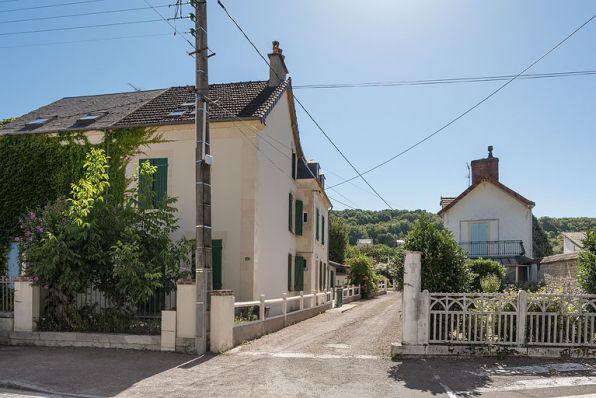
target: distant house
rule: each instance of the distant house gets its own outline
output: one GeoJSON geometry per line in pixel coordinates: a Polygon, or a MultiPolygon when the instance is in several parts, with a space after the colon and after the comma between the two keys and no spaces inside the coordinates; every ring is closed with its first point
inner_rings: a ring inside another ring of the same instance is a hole
{"type": "Polygon", "coordinates": [[[335,262],[329,260],[329,266],[330,264],[332,274],[331,275],[333,283],[332,287],[343,286],[348,284],[348,276],[349,266],[335,262]]]}
{"type": "Polygon", "coordinates": [[[489,147],[488,158],[471,161],[472,175],[471,185],[457,197],[442,197],[440,203],[441,209],[437,214],[442,218],[444,226],[454,234],[455,238],[470,258],[488,258],[502,263],[507,269],[507,276],[510,281],[518,282],[536,278],[536,268],[529,267],[532,256],[532,209],[536,204],[501,183],[499,179],[498,158],[493,157],[492,147],[489,147]]]}
{"type": "Polygon", "coordinates": [[[583,247],[583,241],[586,237],[586,232],[564,232],[560,234],[564,237],[564,254],[572,253],[580,251],[583,247]]]}
{"type": "Polygon", "coordinates": [[[358,239],[357,242],[357,247],[360,248],[373,246],[373,239],[358,239]]]}
{"type": "MultiPolygon", "coordinates": [[[[325,179],[317,162],[306,159],[301,146],[291,82],[286,76],[287,70],[281,50],[274,45],[270,60],[269,80],[209,85],[210,106],[209,115],[210,147],[214,160],[212,171],[212,217],[213,289],[232,289],[238,301],[258,300],[262,293],[268,298],[281,298],[282,294],[297,295],[302,291],[322,290],[330,285],[330,269],[328,263],[328,214],[332,205],[325,192],[325,179]]],[[[194,239],[196,223],[195,176],[195,147],[194,110],[195,88],[188,86],[137,92],[65,98],[27,114],[0,129],[0,134],[32,134],[83,131],[93,143],[98,143],[113,130],[134,127],[152,127],[168,141],[143,148],[144,154],[132,159],[126,174],[133,175],[137,162],[147,160],[157,167],[154,188],[157,198],[165,193],[178,198],[179,235],[194,239]]]]}

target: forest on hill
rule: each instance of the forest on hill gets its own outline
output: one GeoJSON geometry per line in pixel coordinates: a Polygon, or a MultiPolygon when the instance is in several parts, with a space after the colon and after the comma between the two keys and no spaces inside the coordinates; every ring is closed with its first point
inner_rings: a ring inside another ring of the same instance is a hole
{"type": "MultiPolygon", "coordinates": [[[[348,209],[339,211],[332,211],[331,215],[342,218],[347,222],[349,229],[348,233],[350,245],[356,245],[357,239],[373,239],[375,244],[384,244],[390,247],[396,247],[396,240],[401,239],[403,240],[418,219],[421,213],[429,215],[432,223],[438,230],[443,228],[442,221],[436,214],[427,212],[423,210],[387,210],[377,211],[348,209]]],[[[596,227],[596,218],[561,218],[539,217],[538,222],[547,235],[555,255],[563,252],[563,240],[560,232],[568,232],[583,231],[596,227]]]]}

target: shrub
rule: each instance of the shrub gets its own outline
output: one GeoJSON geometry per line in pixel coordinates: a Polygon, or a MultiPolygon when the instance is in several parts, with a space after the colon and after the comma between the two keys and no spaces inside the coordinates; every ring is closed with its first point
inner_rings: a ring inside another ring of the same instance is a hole
{"type": "Polygon", "coordinates": [[[376,275],[374,274],[372,261],[367,257],[363,256],[359,256],[352,259],[347,259],[350,266],[348,275],[350,284],[359,285],[361,286],[361,294],[363,299],[370,297],[373,293],[377,291],[377,286],[375,282],[376,275]]]}
{"type": "Polygon", "coordinates": [[[405,243],[392,262],[392,271],[394,279],[398,282],[399,289],[403,291],[403,286],[405,251],[418,251],[422,253],[421,259],[422,265],[421,270],[422,288],[434,292],[452,293],[457,292],[468,292],[470,283],[470,272],[466,262],[466,256],[455,240],[452,233],[445,229],[440,231],[436,229],[425,214],[421,214],[419,220],[405,238],[405,243]]]}
{"type": "Polygon", "coordinates": [[[583,248],[580,252],[579,259],[578,282],[583,291],[589,294],[596,294],[596,229],[586,231],[586,237],[583,241],[583,248]]]}
{"type": "Polygon", "coordinates": [[[471,291],[478,292],[484,291],[481,285],[481,280],[489,276],[494,275],[500,282],[498,287],[495,292],[502,291],[503,286],[503,282],[505,278],[505,268],[501,263],[487,259],[478,258],[480,259],[468,260],[467,265],[471,272],[471,291]]]}
{"type": "Polygon", "coordinates": [[[494,274],[489,274],[489,275],[482,277],[480,280],[481,291],[484,293],[498,293],[501,289],[502,283],[502,279],[498,276],[494,274]]]}

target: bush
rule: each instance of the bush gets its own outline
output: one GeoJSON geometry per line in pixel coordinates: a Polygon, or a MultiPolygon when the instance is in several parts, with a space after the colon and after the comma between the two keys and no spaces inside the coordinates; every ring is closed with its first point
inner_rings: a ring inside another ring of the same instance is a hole
{"type": "Polygon", "coordinates": [[[580,252],[579,259],[578,282],[582,290],[589,294],[596,294],[596,228],[591,230],[586,231],[586,237],[583,241],[583,248],[580,252]]]}
{"type": "Polygon", "coordinates": [[[481,291],[484,293],[498,293],[501,289],[502,283],[502,279],[497,276],[498,275],[490,274],[486,276],[481,278],[480,281],[481,291]]]}
{"type": "Polygon", "coordinates": [[[445,229],[440,231],[436,229],[425,214],[421,214],[419,220],[405,238],[405,243],[392,262],[392,271],[394,279],[398,282],[398,289],[403,290],[405,251],[418,251],[422,253],[421,260],[422,264],[421,275],[422,289],[434,292],[454,293],[459,292],[468,292],[470,284],[470,271],[467,265],[465,254],[453,237],[452,233],[445,229]]]}
{"type": "Polygon", "coordinates": [[[495,292],[502,291],[504,279],[505,279],[505,268],[501,263],[487,259],[478,258],[480,259],[468,260],[467,265],[471,272],[471,285],[470,287],[472,292],[485,292],[481,285],[481,280],[489,276],[494,275],[500,282],[498,287],[495,292]]]}
{"type": "Polygon", "coordinates": [[[361,286],[361,294],[363,299],[370,297],[373,293],[377,291],[377,286],[375,282],[376,276],[373,270],[372,261],[367,257],[363,256],[359,256],[352,259],[347,259],[350,266],[348,276],[350,284],[361,286]]]}

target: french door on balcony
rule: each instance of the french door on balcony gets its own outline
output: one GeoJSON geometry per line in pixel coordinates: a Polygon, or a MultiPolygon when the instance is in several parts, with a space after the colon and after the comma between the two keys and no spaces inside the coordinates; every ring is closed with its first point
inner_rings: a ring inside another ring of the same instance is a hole
{"type": "Polygon", "coordinates": [[[488,243],[488,222],[472,222],[470,225],[471,244],[470,251],[470,256],[486,256],[489,254],[488,243]]]}

